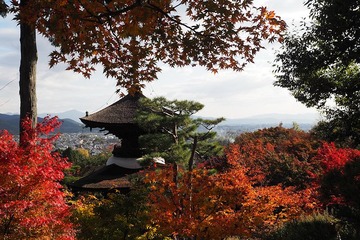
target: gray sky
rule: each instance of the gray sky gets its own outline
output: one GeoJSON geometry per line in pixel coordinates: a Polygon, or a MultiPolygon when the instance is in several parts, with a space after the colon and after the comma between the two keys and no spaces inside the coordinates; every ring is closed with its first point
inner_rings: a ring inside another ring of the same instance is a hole
{"type": "MultiPolygon", "coordinates": [[[[309,109],[295,100],[286,89],[273,86],[274,78],[272,71],[272,62],[274,58],[274,51],[279,48],[279,44],[270,44],[256,56],[255,64],[249,64],[243,72],[221,71],[215,75],[199,67],[173,68],[163,66],[158,80],[148,84],[143,92],[146,96],[151,97],[163,96],[170,99],[193,100],[203,103],[205,107],[198,115],[212,117],[241,118],[255,115],[271,113],[282,113],[295,114],[317,112],[313,109],[309,109]]],[[[100,71],[88,79],[69,71],[65,71],[65,66],[59,65],[49,70],[48,65],[48,55],[53,48],[46,40],[39,37],[38,42],[39,59],[38,64],[37,79],[38,113],[55,113],[75,109],[83,112],[87,111],[91,113],[99,110],[116,101],[118,97],[115,93],[115,80],[105,78],[100,71]]],[[[15,22],[8,17],[4,19],[0,18],[0,113],[19,113],[18,79],[19,57],[19,31],[15,22]]],[[[285,20],[289,25],[298,23],[302,18],[307,16],[308,12],[304,6],[302,0],[256,0],[256,5],[264,5],[273,10],[285,20]]]]}

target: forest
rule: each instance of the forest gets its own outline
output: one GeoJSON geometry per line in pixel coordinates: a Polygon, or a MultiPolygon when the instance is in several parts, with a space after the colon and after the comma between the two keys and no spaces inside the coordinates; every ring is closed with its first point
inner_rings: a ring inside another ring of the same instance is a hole
{"type": "Polygon", "coordinates": [[[1,130],[0,137],[0,233],[3,239],[150,239],[199,240],[207,239],[320,240],[360,240],[360,70],[359,66],[360,32],[360,1],[324,0],[307,0],[304,4],[310,11],[310,22],[304,22],[297,31],[287,31],[286,23],[272,11],[254,5],[253,1],[228,0],[220,1],[99,0],[85,1],[59,0],[40,1],[20,0],[6,1],[0,0],[0,16],[12,13],[19,24],[21,45],[20,79],[20,141],[6,130],[1,130]],[[271,42],[278,41],[282,46],[273,64],[276,85],[285,88],[300,102],[321,112],[326,117],[309,131],[303,131],[296,125],[285,129],[282,125],[239,134],[233,142],[220,141],[213,130],[224,118],[206,119],[193,117],[205,106],[197,101],[171,100],[161,97],[141,99],[134,120],[142,130],[139,139],[142,170],[127,176],[130,191],[109,188],[108,192],[75,192],[70,184],[87,174],[91,168],[103,166],[112,153],[109,145],[109,151],[93,156],[85,149],[54,150],[54,142],[61,133],[52,134],[61,124],[56,117],[47,117],[41,122],[37,123],[36,90],[36,31],[53,43],[55,49],[50,56],[50,66],[64,62],[68,68],[89,78],[97,65],[102,65],[106,76],[116,79],[120,95],[123,87],[129,94],[139,94],[147,81],[155,81],[163,63],[173,67],[199,65],[214,73],[222,69],[243,70],[246,64],[253,61],[256,53],[263,47],[263,41],[271,42]],[[164,164],[154,161],[157,157],[165,160],[164,164]],[[177,11],[184,11],[186,18],[177,11]]]}

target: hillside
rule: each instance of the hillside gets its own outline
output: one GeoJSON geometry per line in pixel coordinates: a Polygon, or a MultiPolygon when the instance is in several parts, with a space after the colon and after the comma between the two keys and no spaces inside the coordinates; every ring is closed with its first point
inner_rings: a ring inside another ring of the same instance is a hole
{"type": "MultiPolygon", "coordinates": [[[[0,114],[0,130],[7,130],[11,133],[16,135],[19,134],[19,115],[0,114]]],[[[89,129],[85,129],[83,124],[80,123],[68,118],[65,119],[61,119],[59,120],[63,123],[62,124],[60,128],[61,129],[57,130],[63,133],[70,133],[85,132],[89,132],[89,129]]],[[[37,122],[41,122],[44,118],[39,117],[37,122]]]]}

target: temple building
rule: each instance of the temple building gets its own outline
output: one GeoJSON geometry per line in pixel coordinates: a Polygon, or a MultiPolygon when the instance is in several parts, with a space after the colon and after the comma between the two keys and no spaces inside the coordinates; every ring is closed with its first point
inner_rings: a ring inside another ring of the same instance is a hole
{"type": "Polygon", "coordinates": [[[127,178],[128,175],[135,173],[142,169],[141,165],[139,163],[139,159],[142,155],[139,145],[139,137],[143,132],[136,122],[135,119],[139,105],[139,100],[145,96],[140,93],[133,95],[127,95],[111,105],[99,111],[81,118],[80,119],[85,125],[85,127],[94,128],[99,128],[103,131],[108,131],[104,134],[112,134],[116,136],[120,139],[119,145],[114,145],[113,156],[108,159],[106,165],[86,176],[76,181],[70,185],[73,190],[78,191],[105,191],[109,189],[115,189],[123,191],[127,191],[130,187],[130,183],[127,178]]]}

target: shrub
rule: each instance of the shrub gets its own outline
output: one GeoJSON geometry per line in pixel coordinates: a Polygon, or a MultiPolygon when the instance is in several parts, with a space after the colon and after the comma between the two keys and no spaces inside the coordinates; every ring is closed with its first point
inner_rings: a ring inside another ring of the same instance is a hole
{"type": "Polygon", "coordinates": [[[287,223],[276,231],[267,236],[266,240],[320,240],[337,240],[336,224],[338,220],[333,217],[326,212],[322,214],[315,214],[308,216],[302,217],[287,223]]]}

